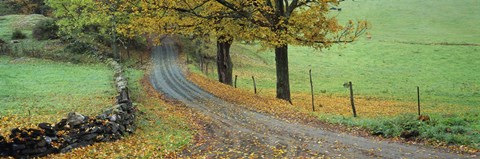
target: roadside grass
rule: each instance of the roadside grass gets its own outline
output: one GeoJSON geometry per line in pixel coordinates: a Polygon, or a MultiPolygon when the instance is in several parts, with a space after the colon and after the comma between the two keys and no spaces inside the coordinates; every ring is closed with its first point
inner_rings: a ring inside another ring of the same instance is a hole
{"type": "Polygon", "coordinates": [[[129,88],[131,97],[135,104],[139,110],[137,117],[137,129],[133,135],[128,136],[123,139],[116,142],[99,143],[83,148],[76,149],[69,153],[50,155],[45,158],[164,158],[175,158],[184,148],[192,143],[195,132],[195,123],[191,121],[193,112],[185,107],[178,106],[174,106],[170,103],[164,101],[162,96],[149,84],[148,76],[144,76],[143,71],[135,69],[127,69],[126,74],[129,80],[129,88]]]}
{"type": "MultiPolygon", "coordinates": [[[[13,127],[36,127],[37,123],[45,122],[56,123],[69,112],[74,111],[90,116],[99,114],[105,109],[110,108],[115,101],[116,92],[113,86],[113,71],[97,59],[94,55],[76,54],[66,51],[64,43],[59,40],[49,40],[39,41],[31,38],[31,31],[34,25],[39,21],[47,18],[40,15],[9,15],[0,17],[0,38],[8,42],[11,53],[0,53],[0,104],[0,135],[7,135],[13,127]],[[26,39],[19,40],[19,43],[10,43],[12,33],[15,29],[19,29],[27,35],[26,39]],[[45,60],[41,59],[50,59],[55,61],[45,60]]],[[[173,106],[161,100],[161,96],[150,86],[147,79],[142,70],[134,69],[148,62],[147,54],[140,51],[131,51],[130,55],[122,54],[122,64],[127,67],[126,76],[128,77],[130,94],[140,112],[137,117],[137,127],[136,133],[116,142],[94,144],[88,147],[75,149],[72,153],[50,155],[44,158],[153,158],[174,157],[185,147],[191,144],[195,133],[193,128],[195,124],[190,121],[192,112],[184,107],[173,106]]]]}
{"type": "MultiPolygon", "coordinates": [[[[476,20],[478,2],[473,0],[464,0],[460,2],[443,0],[437,1],[430,0],[419,2],[411,0],[401,1],[386,0],[382,1],[346,1],[341,3],[342,11],[338,13],[338,19],[367,19],[373,26],[368,30],[372,38],[363,37],[354,43],[334,46],[328,49],[318,50],[306,47],[289,46],[289,58],[290,82],[295,110],[312,111],[308,70],[312,69],[316,112],[312,114],[322,121],[366,128],[374,132],[380,130],[392,130],[392,132],[382,132],[387,137],[397,137],[403,131],[412,128],[406,127],[399,128],[389,123],[417,123],[416,116],[416,86],[420,87],[422,114],[431,116],[432,122],[414,125],[422,132],[419,138],[427,140],[459,145],[467,145],[478,150],[480,141],[480,107],[480,89],[479,72],[480,58],[477,54],[480,50],[480,29],[476,26],[480,25],[480,21],[476,20]],[[352,117],[348,91],[342,84],[352,80],[357,109],[358,119],[352,117]],[[464,46],[455,44],[475,44],[472,46],[464,46]],[[452,131],[458,127],[459,131],[452,131]]],[[[253,83],[251,77],[255,76],[258,95],[268,100],[275,97],[275,88],[276,82],[274,54],[272,50],[261,50],[259,45],[235,42],[231,49],[232,59],[234,64],[233,75],[238,75],[237,88],[253,94],[253,83]]],[[[196,74],[203,74],[194,60],[188,67],[190,71],[196,74]]],[[[208,44],[209,48],[204,53],[211,57],[215,57],[215,44],[208,44]]],[[[217,80],[215,68],[210,70],[208,77],[217,80]]],[[[270,106],[264,109],[277,109],[270,106]]],[[[195,53],[188,56],[194,57],[195,53]]]]}
{"type": "Polygon", "coordinates": [[[358,117],[352,117],[351,109],[348,98],[332,96],[316,96],[316,109],[315,113],[311,111],[310,94],[298,93],[293,94],[293,98],[298,100],[293,100],[294,106],[285,101],[274,98],[274,92],[264,93],[255,95],[251,90],[241,89],[236,89],[220,83],[213,79],[210,79],[196,71],[192,71],[188,76],[189,80],[215,95],[232,102],[240,104],[251,110],[270,114],[291,121],[313,123],[320,124],[315,121],[324,121],[328,123],[344,125],[341,127],[331,128],[331,125],[321,125],[327,129],[347,131],[354,134],[364,135],[362,130],[368,130],[370,135],[377,135],[402,141],[411,142],[423,142],[440,147],[446,147],[458,152],[475,154],[479,152],[480,134],[478,124],[478,113],[463,110],[457,111],[457,107],[446,107],[442,110],[438,112],[434,109],[429,109],[425,110],[430,117],[431,121],[423,122],[417,119],[415,103],[408,103],[396,101],[389,101],[374,99],[356,98],[357,104],[361,104],[361,108],[357,106],[357,114],[363,114],[358,117]],[[419,136],[414,139],[403,139],[399,137],[403,131],[419,131],[419,136]]]}
{"type": "Polygon", "coordinates": [[[430,121],[424,122],[417,120],[418,116],[414,114],[403,114],[392,117],[364,118],[363,117],[355,118],[346,116],[314,113],[320,119],[335,124],[339,124],[348,126],[352,126],[364,128],[370,130],[371,134],[378,135],[383,137],[392,138],[399,141],[401,133],[406,132],[418,131],[419,136],[414,139],[409,139],[405,140],[414,142],[423,141],[432,145],[442,147],[447,147],[458,152],[463,152],[475,154],[475,153],[479,152],[480,144],[480,133],[477,128],[470,126],[475,125],[478,120],[474,118],[479,115],[469,113],[465,114],[445,115],[436,114],[430,115],[430,121]]]}
{"type": "Polygon", "coordinates": [[[112,85],[112,81],[113,72],[109,67],[103,64],[76,65],[76,64],[56,62],[32,58],[13,58],[5,56],[0,56],[0,117],[1,121],[0,132],[4,136],[11,128],[18,127],[30,127],[42,122],[48,122],[52,123],[57,122],[60,118],[73,111],[80,112],[85,115],[95,115],[103,109],[110,107],[114,101],[115,91],[112,85]]]}
{"type": "MultiPolygon", "coordinates": [[[[112,84],[113,71],[104,64],[73,64],[30,58],[14,58],[0,55],[0,103],[0,135],[7,135],[13,127],[36,127],[37,123],[45,122],[56,123],[69,112],[74,111],[87,115],[94,116],[113,105],[116,93],[112,84]]],[[[185,107],[174,106],[162,100],[163,98],[149,84],[148,79],[140,69],[127,69],[126,74],[129,81],[130,94],[139,111],[137,122],[137,128],[136,133],[116,142],[102,143],[95,144],[87,147],[75,149],[72,153],[50,155],[45,158],[111,158],[115,157],[144,158],[174,157],[193,141],[195,123],[191,121],[193,112],[185,107]]]]}

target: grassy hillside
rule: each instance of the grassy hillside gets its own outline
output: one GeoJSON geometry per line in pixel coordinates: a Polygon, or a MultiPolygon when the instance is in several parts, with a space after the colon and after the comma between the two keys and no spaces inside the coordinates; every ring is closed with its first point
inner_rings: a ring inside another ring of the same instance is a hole
{"type": "Polygon", "coordinates": [[[480,31],[478,27],[479,23],[478,16],[480,12],[478,8],[480,2],[476,0],[459,0],[455,1],[445,0],[424,0],[420,1],[414,0],[357,0],[353,1],[347,0],[340,5],[343,9],[339,15],[339,19],[365,19],[372,23],[373,27],[370,31],[374,40],[418,42],[426,43],[431,42],[469,43],[480,43],[480,31]]]}
{"type": "MultiPolygon", "coordinates": [[[[356,0],[341,2],[342,12],[333,11],[331,15],[336,15],[342,21],[360,19],[367,19],[373,27],[368,30],[371,38],[363,37],[356,42],[345,45],[337,45],[328,49],[318,50],[306,47],[296,46],[289,46],[290,80],[293,104],[311,110],[308,69],[312,69],[318,115],[323,120],[351,125],[361,126],[377,130],[382,128],[396,130],[393,136],[398,136],[402,129],[387,127],[388,123],[401,123],[416,118],[405,114],[416,114],[416,86],[420,86],[422,102],[422,114],[429,114],[435,121],[436,125],[421,125],[423,137],[451,143],[466,144],[478,148],[480,129],[480,81],[480,55],[480,23],[478,19],[480,2],[473,0],[450,1],[446,0],[426,0],[422,1],[408,0],[397,1],[393,0],[356,0]],[[357,108],[360,118],[350,118],[351,112],[348,98],[349,92],[342,84],[352,80],[357,103],[357,108]],[[445,132],[445,127],[460,127],[464,133],[445,132]]],[[[275,87],[276,83],[274,54],[272,50],[259,51],[259,45],[236,42],[232,48],[232,56],[234,63],[234,76],[238,75],[237,87],[254,92],[251,76],[255,76],[260,96],[275,96],[275,87]]],[[[215,55],[215,46],[211,45],[207,53],[211,56],[215,55]]],[[[199,72],[199,69],[191,65],[193,71],[199,72]]],[[[216,79],[215,74],[210,73],[209,77],[216,79]]]]}
{"type": "Polygon", "coordinates": [[[10,15],[0,16],[0,38],[4,40],[11,40],[11,36],[14,31],[18,29],[19,30],[20,30],[25,34],[30,37],[32,32],[32,30],[36,23],[40,21],[49,18],[42,15],[33,14],[31,15],[10,15]]]}
{"type": "Polygon", "coordinates": [[[6,122],[2,122],[1,131],[3,132],[14,126],[27,126],[44,121],[49,122],[57,122],[61,116],[63,116],[69,112],[76,111],[88,115],[95,115],[104,108],[110,107],[114,100],[115,91],[112,85],[112,70],[107,66],[102,64],[94,65],[77,65],[66,63],[61,63],[44,60],[25,58],[19,58],[15,59],[8,57],[0,56],[0,69],[2,72],[0,75],[0,118],[12,118],[6,122]]]}
{"type": "MultiPolygon", "coordinates": [[[[290,46],[289,53],[291,86],[292,92],[309,92],[308,70],[312,69],[317,94],[340,96],[347,96],[348,92],[343,86],[343,82],[352,81],[355,86],[355,91],[359,96],[374,97],[391,100],[415,101],[416,86],[420,86],[425,101],[431,105],[446,104],[454,104],[476,106],[480,103],[480,83],[479,79],[480,63],[480,46],[442,45],[442,43],[461,44],[480,44],[480,28],[474,26],[480,25],[480,21],[475,19],[478,12],[475,8],[477,1],[388,1],[364,1],[348,1],[342,2],[342,11],[337,14],[342,19],[367,19],[373,26],[369,31],[371,39],[363,38],[357,42],[351,44],[334,46],[328,49],[318,50],[306,47],[290,46]]],[[[234,65],[234,74],[239,75],[238,86],[247,89],[251,89],[251,75],[257,77],[257,87],[264,91],[272,91],[275,87],[275,80],[274,55],[272,51],[257,51],[259,47],[255,45],[248,45],[237,42],[232,49],[234,65]]],[[[214,47],[210,47],[209,54],[214,54],[214,47]]]]}

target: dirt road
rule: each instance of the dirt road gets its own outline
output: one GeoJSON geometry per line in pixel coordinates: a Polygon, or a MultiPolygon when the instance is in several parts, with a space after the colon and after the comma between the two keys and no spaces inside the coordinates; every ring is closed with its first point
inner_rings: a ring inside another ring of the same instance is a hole
{"type": "Polygon", "coordinates": [[[205,130],[209,134],[204,143],[191,146],[184,155],[199,155],[209,157],[259,157],[263,158],[282,157],[320,157],[343,158],[466,158],[463,156],[424,146],[410,145],[401,143],[382,141],[332,132],[319,128],[290,122],[267,115],[247,110],[240,106],[225,101],[208,93],[186,79],[177,60],[177,49],[171,39],[165,38],[162,42],[162,46],[155,47],[152,54],[153,66],[150,79],[153,87],[168,97],[179,101],[209,118],[205,123],[205,130]]]}

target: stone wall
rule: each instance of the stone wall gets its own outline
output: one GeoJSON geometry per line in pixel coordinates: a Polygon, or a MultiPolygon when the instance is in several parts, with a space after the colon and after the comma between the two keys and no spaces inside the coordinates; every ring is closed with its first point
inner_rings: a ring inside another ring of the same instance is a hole
{"type": "Polygon", "coordinates": [[[38,128],[16,128],[12,129],[10,135],[7,137],[0,136],[0,157],[4,157],[11,156],[17,158],[30,158],[44,156],[51,153],[62,153],[70,151],[75,148],[82,147],[98,142],[102,142],[115,141],[122,138],[123,135],[134,133],[136,127],[134,122],[137,109],[133,105],[128,93],[127,80],[123,75],[123,71],[121,67],[116,61],[110,59],[106,62],[114,69],[115,73],[114,77],[117,91],[118,93],[116,105],[95,117],[87,116],[74,112],[70,113],[59,122],[54,124],[46,123],[42,123],[38,124],[38,128]]]}

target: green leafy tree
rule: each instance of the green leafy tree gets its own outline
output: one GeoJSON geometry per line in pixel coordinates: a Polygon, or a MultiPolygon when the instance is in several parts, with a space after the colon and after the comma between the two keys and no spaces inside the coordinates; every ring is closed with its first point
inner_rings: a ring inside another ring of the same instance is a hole
{"type": "Polygon", "coordinates": [[[245,36],[259,40],[266,46],[271,47],[275,49],[275,55],[277,82],[276,86],[277,92],[277,98],[291,101],[289,80],[288,57],[288,44],[311,46],[317,48],[323,48],[328,47],[335,43],[346,43],[351,42],[363,34],[367,27],[367,23],[364,21],[355,22],[351,21],[344,26],[340,25],[335,17],[328,14],[329,8],[333,5],[338,5],[337,0],[292,0],[288,1],[282,0],[255,0],[257,1],[245,0],[241,1],[235,0],[214,0],[228,9],[233,14],[239,16],[242,21],[248,22],[254,27],[249,27],[248,31],[244,32],[245,36]]]}
{"type": "Polygon", "coordinates": [[[85,43],[92,45],[102,44],[104,46],[98,46],[98,47],[110,46],[115,57],[118,57],[117,44],[118,39],[116,26],[120,23],[124,23],[129,22],[124,18],[128,12],[124,12],[125,10],[120,8],[122,6],[122,1],[116,0],[105,0],[101,1],[93,0],[47,0],[47,5],[54,9],[53,15],[58,18],[57,23],[59,27],[59,31],[63,38],[74,42],[85,43]]]}
{"type": "Polygon", "coordinates": [[[225,15],[226,8],[213,1],[205,0],[202,1],[188,0],[178,1],[133,1],[131,8],[136,8],[131,16],[132,22],[123,27],[123,33],[144,34],[153,35],[174,34],[178,34],[196,37],[207,38],[210,36],[216,37],[217,49],[217,70],[219,81],[232,86],[232,74],[233,66],[230,54],[230,47],[234,39],[241,37],[235,32],[240,32],[241,28],[234,16],[225,15]]]}

